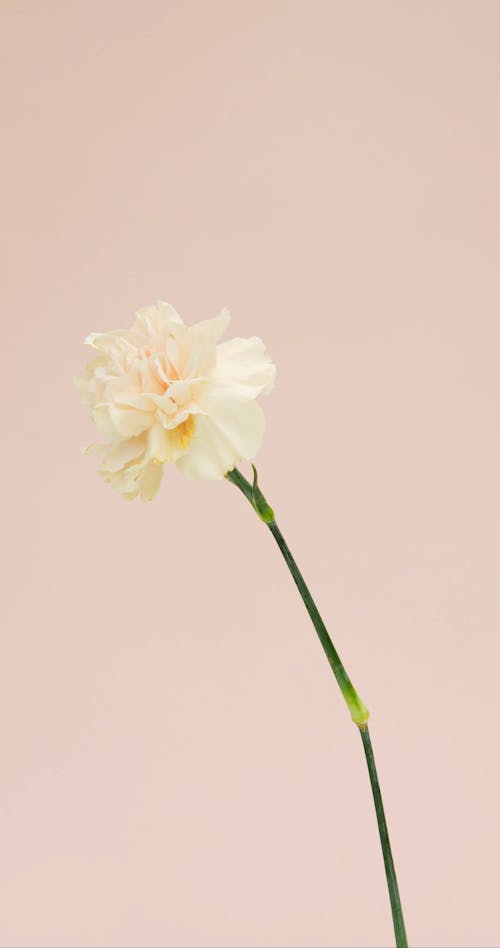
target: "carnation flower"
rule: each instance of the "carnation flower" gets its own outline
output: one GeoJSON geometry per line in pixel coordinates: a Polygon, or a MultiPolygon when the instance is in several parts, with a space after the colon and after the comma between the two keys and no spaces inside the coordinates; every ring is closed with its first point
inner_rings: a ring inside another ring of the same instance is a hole
{"type": "Polygon", "coordinates": [[[196,479],[220,479],[241,460],[254,458],[261,444],[265,426],[264,415],[255,398],[271,391],[276,369],[259,337],[237,338],[217,344],[229,322],[229,311],[223,310],[216,318],[188,327],[169,304],[161,301],[138,311],[131,329],[89,335],[85,340],[97,353],[88,364],[85,377],[75,380],[84,400],[90,406],[93,420],[108,443],[87,450],[103,450],[100,475],[128,500],[140,495],[143,501],[152,500],[160,487],[164,463],[173,462],[185,476],[196,479]]]}

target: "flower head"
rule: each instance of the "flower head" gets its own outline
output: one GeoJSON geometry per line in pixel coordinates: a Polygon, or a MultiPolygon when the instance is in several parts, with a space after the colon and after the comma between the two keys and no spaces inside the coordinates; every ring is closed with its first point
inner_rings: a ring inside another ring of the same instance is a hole
{"type": "Polygon", "coordinates": [[[160,487],[164,463],[173,462],[187,478],[220,479],[241,460],[253,458],[261,445],[265,425],[264,416],[255,398],[270,391],[274,382],[275,368],[260,338],[237,338],[217,344],[229,322],[229,312],[225,309],[215,318],[187,327],[170,304],[159,302],[138,311],[130,330],[88,335],[86,342],[97,352],[88,364],[85,377],[75,380],[84,400],[90,406],[94,422],[108,443],[99,447],[104,452],[99,473],[128,500],[140,495],[144,501],[153,499],[160,487]]]}

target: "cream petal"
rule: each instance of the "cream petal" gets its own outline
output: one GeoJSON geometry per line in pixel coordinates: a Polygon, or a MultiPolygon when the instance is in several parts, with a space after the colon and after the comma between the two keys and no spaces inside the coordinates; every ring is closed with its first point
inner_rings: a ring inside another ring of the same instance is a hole
{"type": "Polygon", "coordinates": [[[121,469],[115,472],[110,471],[103,467],[99,467],[98,474],[117,491],[128,499],[132,499],[138,494],[140,487],[140,481],[141,469],[136,465],[121,469]]]}
{"type": "Polygon", "coordinates": [[[190,353],[184,365],[183,372],[184,377],[190,378],[212,372],[216,363],[216,344],[221,335],[225,332],[230,320],[230,312],[224,308],[215,318],[197,323],[188,329],[188,344],[190,353]]]}
{"type": "Polygon", "coordinates": [[[168,429],[163,428],[160,424],[155,424],[150,430],[148,434],[148,446],[146,454],[146,460],[155,460],[161,463],[174,462],[184,455],[188,449],[194,429],[194,423],[192,423],[191,430],[184,425],[178,425],[174,428],[168,429]]]}
{"type": "Polygon", "coordinates": [[[121,469],[144,453],[146,449],[146,435],[144,434],[137,437],[126,439],[112,444],[104,458],[101,467],[111,472],[115,472],[121,469]]]}
{"type": "Polygon", "coordinates": [[[198,406],[193,400],[191,391],[192,387],[191,383],[181,380],[182,381],[172,383],[163,395],[159,395],[153,394],[151,397],[157,409],[156,415],[163,427],[168,429],[176,427],[188,418],[190,414],[194,414],[199,410],[198,406]]]}
{"type": "Polygon", "coordinates": [[[165,365],[162,363],[165,361],[163,356],[156,355],[152,360],[154,364],[157,375],[160,381],[166,384],[170,382],[169,376],[167,374],[165,365]]]}
{"type": "Polygon", "coordinates": [[[175,415],[170,417],[166,416],[160,417],[161,423],[166,430],[174,430],[180,425],[188,419],[190,415],[190,410],[185,409],[183,410],[177,411],[175,415]]]}
{"type": "Polygon", "coordinates": [[[169,460],[169,444],[167,434],[161,424],[155,423],[149,430],[147,438],[147,456],[148,460],[154,460],[163,463],[169,460]]]}
{"type": "Polygon", "coordinates": [[[179,379],[181,380],[176,380],[170,383],[166,393],[169,399],[173,399],[179,406],[184,406],[189,401],[191,396],[192,382],[191,380],[179,379]]]}
{"type": "Polygon", "coordinates": [[[176,462],[178,468],[185,476],[195,479],[220,479],[241,460],[253,458],[257,452],[262,442],[265,425],[264,415],[259,405],[254,401],[235,401],[227,399],[213,405],[211,415],[197,415],[195,433],[187,453],[176,462]]]}
{"type": "Polygon", "coordinates": [[[126,499],[132,499],[140,493],[143,500],[152,500],[159,488],[162,479],[163,465],[153,460],[145,460],[141,458],[138,463],[128,465],[116,471],[109,470],[103,463],[98,472],[103,478],[108,483],[126,499]]]}
{"type": "Polygon", "coordinates": [[[172,326],[168,332],[165,342],[165,350],[167,358],[171,368],[178,376],[181,375],[186,356],[184,354],[184,340],[187,334],[187,328],[177,329],[172,326]]]}
{"type": "Polygon", "coordinates": [[[147,336],[152,337],[156,335],[163,335],[168,332],[171,328],[178,326],[183,326],[183,322],[181,318],[174,308],[169,304],[163,301],[158,301],[157,303],[142,308],[136,312],[136,319],[133,326],[134,331],[147,336]]]}
{"type": "Polygon", "coordinates": [[[216,364],[216,348],[214,343],[210,342],[197,345],[192,349],[182,371],[185,377],[190,378],[202,375],[210,375],[216,364]]]}
{"type": "Polygon", "coordinates": [[[107,363],[106,355],[100,354],[87,362],[85,369],[85,376],[75,377],[73,381],[76,388],[81,392],[82,400],[86,403],[92,403],[93,399],[93,392],[95,384],[95,379],[99,372],[102,372],[107,363]]]}
{"type": "Polygon", "coordinates": [[[188,329],[189,337],[194,345],[201,343],[208,342],[217,343],[219,339],[225,332],[230,322],[230,313],[227,308],[223,308],[218,315],[211,319],[198,322],[188,329]]]}
{"type": "Polygon", "coordinates": [[[148,412],[155,410],[155,403],[150,393],[134,393],[125,390],[118,393],[114,396],[114,400],[118,405],[122,405],[148,412]]]}
{"type": "MultiPolygon", "coordinates": [[[[186,422],[174,429],[166,430],[166,434],[169,445],[169,449],[168,462],[175,462],[187,452],[192,436],[188,428],[186,431],[186,422]]],[[[189,419],[185,421],[189,423],[189,419]]],[[[194,431],[194,422],[193,429],[194,431]]]]}
{"type": "Polygon", "coordinates": [[[156,407],[162,413],[168,416],[175,416],[178,410],[178,406],[176,404],[171,398],[168,391],[165,393],[160,395],[155,393],[151,395],[151,399],[156,407]]]}
{"type": "Polygon", "coordinates": [[[106,437],[112,439],[116,437],[117,432],[111,420],[109,406],[104,404],[97,404],[92,411],[92,417],[95,424],[99,431],[106,437]]]}
{"type": "Polygon", "coordinates": [[[165,301],[159,299],[156,303],[147,307],[140,309],[137,314],[147,314],[152,321],[159,320],[160,324],[164,325],[166,321],[170,325],[183,326],[184,322],[173,306],[165,301]]]}
{"type": "Polygon", "coordinates": [[[163,474],[163,465],[154,461],[150,461],[145,467],[140,480],[140,493],[142,501],[147,502],[153,500],[159,490],[163,474]]]}
{"type": "Polygon", "coordinates": [[[103,352],[107,352],[115,347],[122,350],[128,350],[136,344],[136,335],[131,331],[116,330],[105,333],[90,333],[85,339],[85,344],[90,346],[103,352]]]}
{"type": "Polygon", "coordinates": [[[125,407],[116,407],[112,404],[109,408],[109,417],[117,433],[123,437],[128,438],[138,435],[150,427],[154,418],[154,414],[125,407]]]}
{"type": "Polygon", "coordinates": [[[255,398],[260,395],[269,393],[273,386],[276,373],[276,369],[261,339],[257,337],[245,338],[235,338],[217,346],[217,362],[212,378],[215,389],[230,389],[236,395],[243,398],[255,398]]]}
{"type": "Polygon", "coordinates": [[[193,386],[192,381],[182,380],[171,382],[164,393],[151,393],[150,397],[153,403],[163,411],[169,414],[174,413],[179,407],[183,407],[191,401],[191,394],[193,386]]]}

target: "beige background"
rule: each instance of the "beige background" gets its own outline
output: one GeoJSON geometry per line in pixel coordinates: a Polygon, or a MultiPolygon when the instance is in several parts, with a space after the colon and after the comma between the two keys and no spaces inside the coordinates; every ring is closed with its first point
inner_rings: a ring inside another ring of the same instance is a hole
{"type": "Polygon", "coordinates": [[[128,325],[136,308],[162,296],[192,322],[231,306],[234,335],[261,334],[279,366],[277,389],[265,403],[269,429],[259,463],[262,483],[372,716],[372,728],[413,946],[499,946],[498,889],[499,450],[498,123],[500,3],[494,2],[300,2],[276,0],[144,0],[3,0],[1,7],[3,143],[2,464],[4,549],[0,686],[0,942],[11,946],[389,946],[392,933],[381,858],[362,749],[272,538],[230,484],[192,484],[171,471],[154,505],[126,504],[95,477],[96,461],[78,452],[94,433],[70,381],[83,368],[85,333],[128,325]]]}

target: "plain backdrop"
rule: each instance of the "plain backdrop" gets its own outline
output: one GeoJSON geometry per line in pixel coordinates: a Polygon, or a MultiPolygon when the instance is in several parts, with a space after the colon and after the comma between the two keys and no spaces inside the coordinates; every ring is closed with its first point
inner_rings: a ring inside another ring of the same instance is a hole
{"type": "Polygon", "coordinates": [[[95,476],[96,459],[79,454],[95,433],[71,383],[88,357],[82,341],[88,332],[129,326],[136,308],[163,297],[190,323],[214,315],[226,304],[234,314],[230,335],[262,335],[279,368],[276,389],[263,403],[269,424],[258,462],[261,482],[372,717],[371,725],[412,946],[499,946],[498,908],[499,442],[499,2],[290,0],[4,0],[0,5],[2,130],[2,282],[1,383],[3,592],[0,679],[0,941],[3,946],[272,946],[390,946],[393,936],[383,868],[362,748],[292,582],[268,532],[230,483],[189,483],[172,468],[154,504],[126,503],[95,476]]]}

